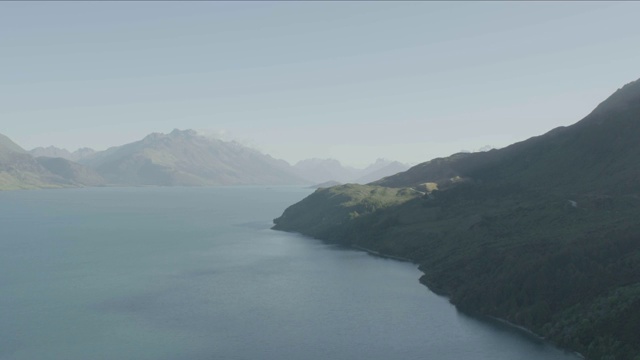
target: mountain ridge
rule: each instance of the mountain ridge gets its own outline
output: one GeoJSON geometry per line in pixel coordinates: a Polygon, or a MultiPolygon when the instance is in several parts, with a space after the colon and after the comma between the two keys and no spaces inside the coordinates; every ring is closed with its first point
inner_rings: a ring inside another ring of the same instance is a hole
{"type": "MultiPolygon", "coordinates": [[[[476,153],[458,153],[446,158],[438,158],[415,166],[407,171],[376,182],[373,184],[394,187],[417,186],[428,181],[445,185],[457,176],[472,181],[494,181],[509,174],[518,173],[527,175],[509,181],[525,182],[532,178],[543,187],[560,186],[564,183],[575,183],[577,179],[570,179],[565,175],[591,177],[590,184],[598,179],[593,179],[594,170],[600,175],[606,173],[606,169],[594,169],[584,167],[584,163],[611,167],[620,166],[618,159],[633,156],[640,156],[640,151],[628,133],[637,133],[640,126],[638,122],[628,118],[623,112],[638,112],[640,107],[637,100],[640,96],[640,81],[634,81],[619,89],[599,105],[583,119],[572,125],[553,129],[544,134],[510,145],[505,148],[476,153]],[[565,162],[549,169],[547,163],[559,162],[556,158],[565,162]],[[616,126],[600,128],[604,121],[616,126]],[[509,162],[512,168],[507,168],[504,162],[509,162]],[[633,150],[635,155],[629,155],[628,150],[633,150]],[[588,161],[582,161],[586,156],[588,161]]],[[[640,174],[636,170],[623,174],[637,180],[640,174]]]]}
{"type": "Polygon", "coordinates": [[[501,318],[530,330],[561,346],[578,351],[590,359],[638,360],[640,345],[636,342],[640,327],[640,162],[640,82],[636,81],[621,88],[601,103],[581,121],[503,148],[481,153],[460,153],[419,164],[406,171],[364,186],[348,185],[320,189],[287,209],[274,222],[274,229],[297,232],[335,243],[363,248],[416,262],[424,274],[420,281],[434,291],[449,296],[451,302],[464,311],[501,318]]]}
{"type": "Polygon", "coordinates": [[[0,133],[0,190],[73,187],[86,186],[100,186],[105,183],[101,177],[83,166],[61,158],[34,157],[5,136],[0,133]]]}
{"type": "Polygon", "coordinates": [[[38,157],[61,158],[77,162],[96,153],[96,151],[90,148],[84,147],[85,148],[80,148],[72,152],[66,149],[53,146],[49,146],[47,147],[37,147],[28,151],[31,155],[37,158],[38,157]]]}
{"type": "Polygon", "coordinates": [[[378,179],[409,167],[398,162],[380,159],[362,170],[344,166],[336,159],[306,159],[293,166],[283,160],[277,159],[234,141],[229,141],[202,135],[191,129],[183,130],[175,129],[167,134],[157,132],[151,133],[137,141],[99,151],[88,148],[80,148],[73,152],[53,146],[39,147],[26,151],[5,136],[0,137],[0,156],[11,156],[16,164],[29,162],[37,174],[32,174],[21,180],[20,176],[9,175],[5,172],[5,184],[12,183],[11,188],[30,188],[70,186],[177,186],[256,185],[300,185],[326,182],[321,180],[338,178],[346,182],[363,182],[378,179]],[[17,154],[27,155],[16,159],[17,154]]]}
{"type": "Polygon", "coordinates": [[[152,133],[138,141],[108,149],[81,160],[81,163],[94,169],[113,184],[171,186],[258,185],[281,185],[304,184],[305,182],[287,169],[288,164],[235,142],[228,142],[198,135],[194,130],[175,130],[168,134],[152,133]]]}
{"type": "Polygon", "coordinates": [[[2,134],[0,134],[0,155],[12,152],[19,153],[25,153],[26,151],[6,136],[2,134]]]}

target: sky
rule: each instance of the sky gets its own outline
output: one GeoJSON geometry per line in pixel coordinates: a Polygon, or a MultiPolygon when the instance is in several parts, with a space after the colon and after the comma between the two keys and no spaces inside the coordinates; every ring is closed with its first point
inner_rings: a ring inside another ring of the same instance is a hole
{"type": "Polygon", "coordinates": [[[152,132],[169,132],[175,128],[191,129],[237,141],[292,163],[308,158],[335,158],[348,165],[362,167],[381,157],[414,164],[463,150],[473,151],[488,145],[499,148],[580,120],[609,95],[627,83],[640,78],[640,2],[315,2],[0,2],[0,132],[27,149],[52,145],[73,150],[83,146],[100,150],[135,141],[152,132]]]}

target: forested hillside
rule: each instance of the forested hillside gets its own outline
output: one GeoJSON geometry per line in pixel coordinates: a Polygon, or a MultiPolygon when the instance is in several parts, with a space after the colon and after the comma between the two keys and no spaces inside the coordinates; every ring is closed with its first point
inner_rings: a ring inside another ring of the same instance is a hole
{"type": "Polygon", "coordinates": [[[621,88],[580,122],[504,148],[483,153],[459,154],[427,162],[368,186],[353,185],[321,189],[288,209],[275,222],[275,229],[298,232],[333,242],[362,247],[415,261],[424,273],[421,281],[436,292],[448,295],[453,303],[465,311],[502,318],[528,328],[561,346],[578,351],[590,359],[640,360],[640,193],[640,80],[621,88]]]}

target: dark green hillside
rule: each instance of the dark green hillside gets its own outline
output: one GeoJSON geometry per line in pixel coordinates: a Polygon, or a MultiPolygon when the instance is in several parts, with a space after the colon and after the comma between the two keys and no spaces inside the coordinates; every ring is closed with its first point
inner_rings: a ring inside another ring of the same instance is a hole
{"type": "Polygon", "coordinates": [[[405,172],[386,178],[374,183],[382,186],[397,187],[418,186],[426,182],[435,182],[441,185],[448,183],[453,178],[457,176],[470,181],[498,184],[518,183],[528,188],[589,191],[622,193],[626,191],[637,191],[640,184],[640,168],[635,160],[640,158],[640,150],[638,134],[640,134],[640,80],[626,85],[601,104],[583,120],[571,126],[557,128],[543,135],[497,150],[487,152],[467,154],[456,154],[450,157],[437,159],[418,165],[405,172]],[[610,187],[614,183],[616,187],[610,187]]]}
{"type": "Polygon", "coordinates": [[[320,188],[301,202],[289,207],[280,218],[274,220],[277,230],[297,231],[304,228],[304,234],[325,239],[333,239],[342,235],[343,227],[363,216],[369,215],[379,210],[402,203],[421,194],[413,189],[398,189],[364,185],[349,184],[325,188],[320,188]]]}
{"type": "Polygon", "coordinates": [[[420,280],[434,291],[447,295],[460,308],[469,312],[498,317],[526,327],[560,345],[580,352],[590,359],[640,360],[640,192],[640,80],[619,90],[579,123],[504,148],[483,153],[459,154],[417,165],[407,171],[374,183],[376,187],[352,185],[319,190],[288,209],[275,222],[276,229],[298,232],[341,244],[354,245],[414,260],[425,274],[420,280]],[[395,191],[402,196],[389,198],[395,191]],[[421,191],[418,195],[407,187],[421,191]]]}

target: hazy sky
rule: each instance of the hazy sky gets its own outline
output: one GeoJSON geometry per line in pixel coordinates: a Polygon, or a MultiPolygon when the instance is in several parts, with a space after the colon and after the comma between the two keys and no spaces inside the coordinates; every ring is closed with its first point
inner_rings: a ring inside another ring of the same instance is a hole
{"type": "Polygon", "coordinates": [[[358,167],[381,157],[416,163],[464,149],[474,150],[486,145],[501,147],[579,120],[616,89],[640,76],[640,2],[569,2],[313,2],[0,2],[0,131],[27,149],[51,145],[73,149],[86,146],[102,149],[140,139],[148,133],[190,128],[221,134],[293,163],[307,157],[335,158],[358,167]]]}

